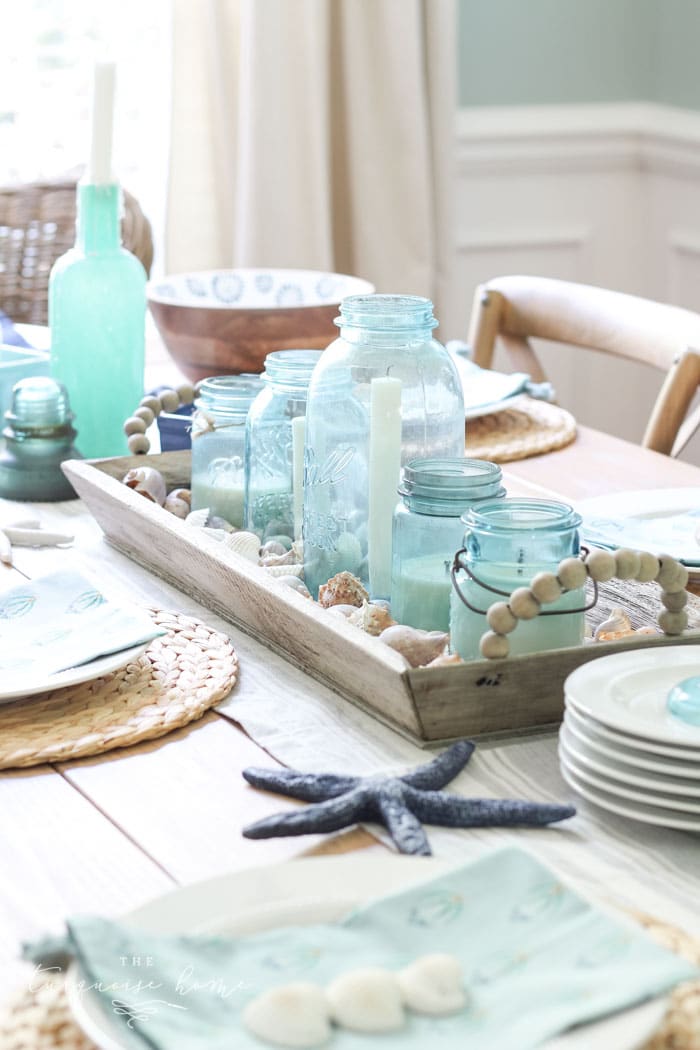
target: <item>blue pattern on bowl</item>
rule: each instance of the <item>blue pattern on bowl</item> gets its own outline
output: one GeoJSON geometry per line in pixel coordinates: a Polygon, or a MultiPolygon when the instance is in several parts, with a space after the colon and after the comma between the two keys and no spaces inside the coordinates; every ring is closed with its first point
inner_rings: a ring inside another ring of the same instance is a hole
{"type": "Polygon", "coordinates": [[[293,306],[302,305],[304,301],[304,296],[300,286],[292,284],[284,284],[277,290],[276,301],[277,305],[282,306],[293,306]]]}
{"type": "Polygon", "coordinates": [[[230,273],[220,273],[213,276],[211,285],[212,291],[216,299],[223,303],[230,304],[237,302],[242,296],[245,286],[243,280],[238,274],[230,273]]]}
{"type": "Polygon", "coordinates": [[[263,273],[256,275],[254,283],[255,283],[255,287],[260,294],[265,295],[269,294],[272,290],[274,285],[274,279],[272,275],[268,273],[263,273]]]}
{"type": "Polygon", "coordinates": [[[205,282],[201,278],[194,276],[186,278],[186,286],[191,293],[199,297],[205,297],[207,294],[207,287],[205,282]]]}

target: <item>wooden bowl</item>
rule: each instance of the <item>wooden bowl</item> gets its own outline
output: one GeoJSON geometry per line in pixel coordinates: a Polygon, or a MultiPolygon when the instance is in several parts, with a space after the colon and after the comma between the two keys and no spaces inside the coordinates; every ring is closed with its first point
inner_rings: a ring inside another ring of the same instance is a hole
{"type": "Polygon", "coordinates": [[[147,292],[149,306],[160,334],[169,352],[184,375],[193,382],[215,375],[262,371],[266,354],[279,349],[323,349],[338,335],[334,320],[341,300],[350,295],[372,294],[375,289],[369,282],[348,275],[300,270],[258,269],[212,270],[169,276],[149,284],[147,292]]]}

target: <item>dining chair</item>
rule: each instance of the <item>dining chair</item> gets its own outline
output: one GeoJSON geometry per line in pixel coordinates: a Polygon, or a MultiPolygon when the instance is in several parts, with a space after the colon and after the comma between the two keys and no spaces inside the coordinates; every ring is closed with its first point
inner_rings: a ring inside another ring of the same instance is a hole
{"type": "Polygon", "coordinates": [[[665,376],[648,420],[642,442],[644,447],[673,456],[678,456],[700,425],[700,407],[687,415],[700,381],[700,314],[665,304],[593,286],[540,277],[521,275],[497,277],[476,288],[468,339],[475,363],[490,369],[497,340],[504,347],[514,370],[528,372],[535,381],[546,380],[542,366],[529,340],[535,338],[595,350],[650,365],[664,372],[665,376]]]}
{"type": "MultiPolygon", "coordinates": [[[[48,324],[48,281],[51,268],[56,259],[73,246],[75,238],[76,200],[77,177],[68,176],[59,179],[22,183],[0,188],[0,308],[16,323],[48,324]]],[[[151,226],[134,197],[124,190],[124,213],[122,219],[122,238],[124,246],[140,259],[149,274],[153,258],[153,243],[151,226]]]]}

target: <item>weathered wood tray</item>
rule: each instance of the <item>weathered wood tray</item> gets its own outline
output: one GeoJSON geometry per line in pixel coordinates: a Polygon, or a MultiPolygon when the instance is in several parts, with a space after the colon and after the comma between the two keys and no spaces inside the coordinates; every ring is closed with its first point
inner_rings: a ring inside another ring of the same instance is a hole
{"type": "Polygon", "coordinates": [[[496,661],[480,661],[438,668],[407,669],[403,658],[384,644],[327,612],[244,560],[120,483],[125,473],[133,466],[154,466],[163,473],[169,488],[189,485],[190,452],[174,452],[157,455],[64,463],[64,471],[113,546],[283,655],[345,697],[424,744],[457,737],[519,732],[553,724],[561,720],[563,708],[563,681],[574,668],[599,656],[641,646],[700,642],[700,632],[687,633],[679,640],[662,636],[591,645],[496,661]]]}

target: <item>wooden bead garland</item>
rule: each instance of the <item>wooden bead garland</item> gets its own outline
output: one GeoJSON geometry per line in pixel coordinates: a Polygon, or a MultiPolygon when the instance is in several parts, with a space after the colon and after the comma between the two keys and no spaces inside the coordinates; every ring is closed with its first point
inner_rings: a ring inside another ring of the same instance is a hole
{"type": "Polygon", "coordinates": [[[531,620],[540,612],[541,604],[556,600],[562,593],[582,587],[588,578],[597,583],[607,582],[615,576],[621,580],[635,579],[641,582],[657,582],[661,588],[662,609],[656,620],[664,633],[671,636],[683,634],[688,622],[685,606],[688,598],[685,590],[688,580],[688,570],[669,555],[656,556],[649,553],[620,549],[614,552],[595,550],[586,553],[584,558],[569,557],[560,562],[556,573],[539,573],[529,586],[516,589],[508,601],[498,601],[491,605],[485,616],[490,628],[480,639],[480,652],[485,659],[503,659],[509,655],[509,642],[506,636],[514,630],[519,620],[531,620]]]}
{"type": "Polygon", "coordinates": [[[158,395],[148,395],[143,398],[131,417],[127,419],[123,425],[123,430],[128,439],[127,444],[130,452],[135,455],[146,454],[150,449],[150,442],[146,434],[146,430],[163,411],[171,413],[176,411],[181,406],[192,404],[199,389],[199,383],[194,386],[188,383],[182,383],[174,389],[165,389],[158,395]]]}

